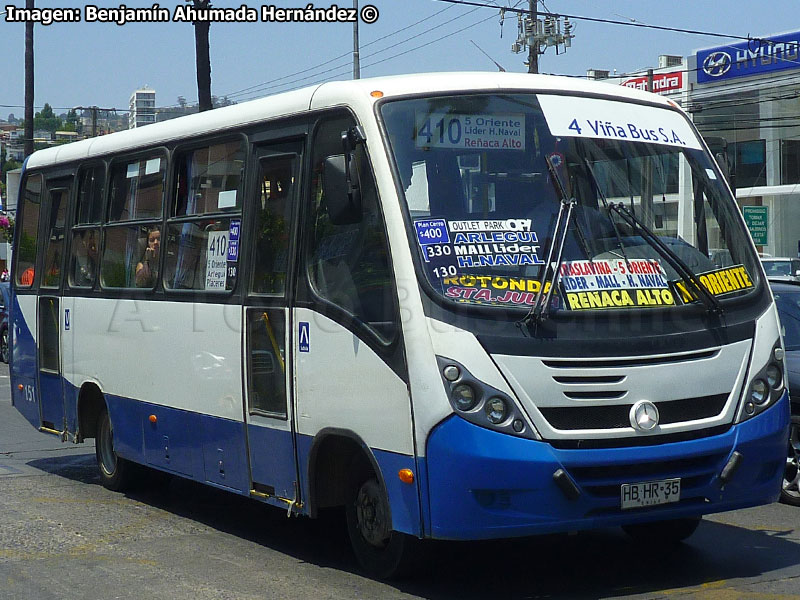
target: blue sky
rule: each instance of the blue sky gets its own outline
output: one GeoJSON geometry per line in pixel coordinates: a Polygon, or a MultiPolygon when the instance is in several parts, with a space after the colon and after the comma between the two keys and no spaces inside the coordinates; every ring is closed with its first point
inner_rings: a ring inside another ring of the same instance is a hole
{"type": "MultiPolygon", "coordinates": [[[[125,109],[132,90],[145,85],[156,90],[158,106],[174,105],[179,95],[196,101],[193,26],[185,23],[127,24],[123,26],[82,22],[35,26],[36,106],[49,102],[57,111],[80,104],[125,109]]],[[[412,72],[451,70],[496,70],[474,43],[509,71],[525,72],[524,55],[509,50],[517,35],[517,17],[509,12],[501,29],[498,9],[456,6],[435,0],[359,0],[362,6],[370,2],[381,11],[376,24],[360,26],[363,77],[412,72]]],[[[334,76],[339,80],[351,77],[352,24],[324,24],[214,23],[211,27],[212,93],[240,101],[306,85],[334,76]]],[[[546,7],[553,12],[744,36],[760,36],[800,30],[800,1],[776,0],[766,3],[671,0],[598,0],[547,0],[546,7]]],[[[541,59],[539,71],[582,76],[590,68],[629,72],[656,65],[658,54],[690,55],[695,50],[738,40],[577,21],[572,48],[557,57],[551,48],[541,59]]],[[[0,80],[0,117],[22,116],[24,96],[24,24],[7,22],[0,16],[0,52],[4,59],[0,80]]],[[[215,7],[260,7],[269,2],[217,0],[215,7]]],[[[37,0],[37,7],[81,7],[80,3],[37,0]]],[[[528,0],[484,0],[488,4],[526,7],[528,0]]],[[[304,8],[308,2],[272,1],[279,7],[304,8]]],[[[150,7],[153,1],[127,0],[128,7],[150,7]]],[[[98,0],[98,7],[118,7],[120,2],[98,0]]],[[[179,0],[163,0],[159,5],[172,10],[179,0]]],[[[2,3],[24,8],[25,0],[8,0],[2,3]]],[[[316,7],[330,7],[333,1],[317,2],[316,7]]],[[[352,7],[352,0],[339,0],[340,6],[352,7]]]]}

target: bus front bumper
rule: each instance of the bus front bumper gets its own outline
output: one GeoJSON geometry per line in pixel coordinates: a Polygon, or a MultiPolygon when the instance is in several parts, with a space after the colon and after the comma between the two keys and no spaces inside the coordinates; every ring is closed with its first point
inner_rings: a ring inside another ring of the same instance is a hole
{"type": "Polygon", "coordinates": [[[789,396],[785,393],[779,402],[761,414],[712,437],[660,445],[602,449],[562,450],[545,442],[523,439],[477,427],[454,415],[443,422],[429,436],[426,465],[427,489],[426,533],[432,538],[461,540],[501,538],[577,530],[697,516],[774,502],[779,495],[786,457],[789,422],[789,396]],[[680,502],[621,510],[621,484],[681,478],[680,502]],[[580,494],[572,499],[555,483],[554,474],[560,469],[567,473],[580,494]],[[726,483],[719,477],[735,451],[742,455],[736,469],[726,483]]]}

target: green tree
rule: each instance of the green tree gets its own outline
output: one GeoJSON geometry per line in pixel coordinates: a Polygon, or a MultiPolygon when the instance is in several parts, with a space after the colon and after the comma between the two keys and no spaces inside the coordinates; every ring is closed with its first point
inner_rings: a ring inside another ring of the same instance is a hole
{"type": "Polygon", "coordinates": [[[63,124],[62,120],[54,114],[52,107],[46,102],[43,109],[34,115],[34,130],[38,131],[45,130],[52,133],[60,129],[63,124]]]}

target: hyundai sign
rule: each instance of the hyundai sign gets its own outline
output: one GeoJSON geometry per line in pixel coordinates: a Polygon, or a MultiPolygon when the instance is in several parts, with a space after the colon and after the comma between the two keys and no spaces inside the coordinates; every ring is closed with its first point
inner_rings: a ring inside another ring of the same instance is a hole
{"type": "Polygon", "coordinates": [[[762,41],[754,40],[718,47],[697,52],[697,83],[707,83],[757,75],[800,67],[800,32],[767,37],[762,41]]]}

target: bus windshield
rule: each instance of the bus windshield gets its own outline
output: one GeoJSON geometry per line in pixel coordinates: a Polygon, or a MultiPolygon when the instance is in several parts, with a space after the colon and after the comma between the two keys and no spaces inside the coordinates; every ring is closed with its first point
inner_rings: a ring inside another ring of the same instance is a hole
{"type": "Polygon", "coordinates": [[[703,148],[687,119],[677,110],[597,98],[525,93],[445,96],[388,101],[380,109],[413,229],[410,235],[428,281],[436,292],[456,302],[523,309],[534,305],[548,256],[553,264],[563,237],[555,295],[556,308],[572,311],[672,307],[699,301],[699,290],[674,262],[675,254],[712,296],[721,301],[748,293],[759,285],[757,260],[735,204],[710,156],[703,148]],[[573,208],[565,236],[554,236],[560,206],[573,208]]]}

